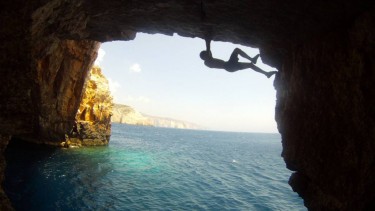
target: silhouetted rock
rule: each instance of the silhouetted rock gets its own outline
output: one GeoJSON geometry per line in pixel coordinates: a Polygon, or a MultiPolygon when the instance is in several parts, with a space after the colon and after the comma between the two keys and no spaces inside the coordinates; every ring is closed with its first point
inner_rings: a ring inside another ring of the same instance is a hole
{"type": "Polygon", "coordinates": [[[4,177],[4,173],[6,166],[6,164],[4,156],[4,152],[8,143],[10,139],[10,136],[8,135],[0,135],[0,178],[0,210],[13,210],[10,204],[10,202],[8,198],[3,190],[3,182],[5,178],[4,177]]]}

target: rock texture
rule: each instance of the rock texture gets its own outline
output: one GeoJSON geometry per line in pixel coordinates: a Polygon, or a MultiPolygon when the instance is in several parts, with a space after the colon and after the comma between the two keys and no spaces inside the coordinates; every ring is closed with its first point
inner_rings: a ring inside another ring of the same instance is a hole
{"type": "Polygon", "coordinates": [[[145,114],[140,113],[131,107],[126,105],[116,104],[115,103],[113,111],[113,115],[111,119],[112,122],[125,124],[136,125],[150,126],[161,127],[171,128],[186,129],[203,129],[202,127],[196,124],[174,119],[169,118],[152,116],[145,114]]]}
{"type": "MultiPolygon", "coordinates": [[[[36,84],[35,89],[35,94],[38,101],[35,109],[37,113],[36,120],[37,127],[34,128],[34,133],[35,141],[46,143],[60,142],[65,140],[64,135],[71,129],[74,117],[81,100],[83,87],[87,76],[88,70],[92,65],[96,57],[96,51],[99,47],[99,43],[92,41],[78,41],[54,39],[48,40],[36,40],[33,44],[35,47],[32,55],[34,59],[36,71],[35,80],[36,84]]],[[[21,138],[29,138],[29,135],[21,138]]]]}
{"type": "MultiPolygon", "coordinates": [[[[309,0],[302,1],[294,0],[279,1],[271,0],[236,1],[216,0],[193,1],[189,0],[145,0],[141,1],[123,0],[104,1],[96,0],[46,0],[26,1],[15,0],[0,2],[1,25],[0,30],[0,68],[0,134],[17,136],[36,141],[59,143],[73,124],[75,113],[78,109],[84,78],[96,55],[97,41],[126,40],[133,39],[137,32],[172,34],[177,33],[182,36],[203,38],[205,34],[212,34],[214,40],[227,41],[260,48],[262,60],[279,69],[275,84],[277,91],[276,117],[283,144],[283,154],[287,167],[295,172],[290,180],[291,186],[303,197],[308,208],[314,210],[375,210],[375,191],[374,187],[375,159],[373,154],[375,138],[374,65],[374,1],[342,0],[323,1],[309,0]]],[[[2,145],[6,145],[7,139],[1,139],[2,145]]]]}
{"type": "Polygon", "coordinates": [[[6,166],[6,164],[4,156],[4,152],[9,141],[11,137],[8,135],[0,135],[0,178],[0,210],[13,210],[10,204],[10,202],[8,198],[3,190],[3,184],[2,186],[4,179],[4,173],[6,166]]]}
{"type": "Polygon", "coordinates": [[[109,88],[108,80],[104,76],[100,67],[93,67],[89,73],[86,83],[85,83],[83,96],[77,113],[75,118],[75,122],[72,129],[68,135],[65,145],[70,146],[80,146],[107,145],[111,134],[111,121],[113,101],[109,88]]]}
{"type": "Polygon", "coordinates": [[[374,12],[369,12],[358,18],[350,28],[338,32],[331,32],[316,38],[307,43],[294,47],[275,81],[277,92],[276,120],[283,139],[283,156],[289,169],[296,171],[290,179],[290,184],[305,200],[306,206],[313,210],[333,209],[338,210],[374,210],[375,206],[375,179],[374,163],[375,137],[375,62],[372,58],[375,54],[375,19],[374,12]]]}

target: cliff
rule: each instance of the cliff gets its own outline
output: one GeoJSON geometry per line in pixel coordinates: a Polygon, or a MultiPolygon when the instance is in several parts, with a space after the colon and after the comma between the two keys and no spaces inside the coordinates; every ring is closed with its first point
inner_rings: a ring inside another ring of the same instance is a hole
{"type": "Polygon", "coordinates": [[[202,129],[202,127],[196,124],[174,119],[162,117],[158,117],[152,116],[145,114],[140,113],[133,108],[127,105],[115,104],[113,111],[112,122],[120,123],[124,124],[137,125],[151,126],[160,127],[172,128],[187,129],[202,129]]]}
{"type": "MultiPolygon", "coordinates": [[[[375,51],[375,1],[341,0],[322,1],[310,0],[300,1],[296,0],[276,1],[271,0],[237,1],[216,0],[194,1],[145,0],[141,1],[119,0],[108,1],[90,0],[47,0],[25,1],[15,0],[0,2],[1,25],[0,30],[0,68],[0,123],[1,145],[3,150],[11,137],[18,137],[36,142],[60,143],[73,126],[87,72],[95,58],[99,42],[134,39],[137,32],[171,34],[177,33],[182,36],[203,38],[208,34],[212,35],[214,41],[226,41],[259,48],[263,61],[279,70],[275,80],[275,87],[277,91],[276,119],[282,138],[283,150],[282,155],[288,168],[294,172],[290,179],[290,184],[303,198],[306,206],[312,210],[375,210],[375,94],[375,51]]],[[[6,196],[0,195],[2,201],[0,209],[6,210],[6,196]]]]}
{"type": "Polygon", "coordinates": [[[158,117],[146,115],[149,120],[153,126],[160,127],[172,128],[185,129],[203,129],[203,127],[198,125],[194,123],[184,121],[180,120],[173,119],[164,117],[158,117]]]}
{"type": "Polygon", "coordinates": [[[150,120],[139,112],[135,110],[131,107],[126,105],[116,104],[115,103],[113,111],[113,115],[111,119],[112,122],[125,124],[136,125],[152,126],[152,124],[150,120]]]}
{"type": "Polygon", "coordinates": [[[84,93],[77,113],[75,119],[75,123],[71,131],[67,135],[68,137],[64,145],[69,146],[81,146],[104,145],[108,144],[111,133],[111,120],[113,104],[113,99],[110,92],[108,81],[103,74],[100,67],[93,67],[90,71],[84,87],[84,93]]]}

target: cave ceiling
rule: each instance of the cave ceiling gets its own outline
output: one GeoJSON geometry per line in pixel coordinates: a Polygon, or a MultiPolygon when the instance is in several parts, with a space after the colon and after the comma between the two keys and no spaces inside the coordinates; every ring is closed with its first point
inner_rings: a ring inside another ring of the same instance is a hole
{"type": "Polygon", "coordinates": [[[238,0],[234,1],[222,0],[158,0],[145,0],[141,1],[129,0],[114,0],[110,1],[92,0],[82,0],[78,1],[50,1],[45,7],[56,7],[46,21],[52,23],[51,30],[61,37],[69,39],[91,39],[99,41],[126,40],[134,39],[136,32],[157,33],[169,35],[176,34],[187,37],[204,37],[208,34],[212,34],[213,39],[217,41],[227,41],[252,47],[260,48],[262,55],[262,60],[275,67],[279,67],[289,47],[305,41],[316,35],[338,30],[368,8],[374,4],[369,1],[342,1],[338,0],[328,1],[320,1],[308,0],[304,1],[292,0],[281,1],[273,0],[238,0]]]}

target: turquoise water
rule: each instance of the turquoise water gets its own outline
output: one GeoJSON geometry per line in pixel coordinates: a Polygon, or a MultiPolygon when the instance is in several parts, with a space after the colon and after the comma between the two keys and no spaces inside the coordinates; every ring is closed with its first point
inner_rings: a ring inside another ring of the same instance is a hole
{"type": "Polygon", "coordinates": [[[275,134],[230,133],[226,132],[199,131],[130,126],[113,124],[111,141],[108,147],[65,149],[42,148],[33,146],[10,146],[6,153],[8,165],[6,175],[5,189],[16,210],[306,210],[301,199],[291,189],[287,182],[291,172],[285,168],[285,164],[280,156],[281,150],[280,136],[275,134]]]}

